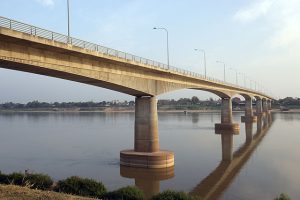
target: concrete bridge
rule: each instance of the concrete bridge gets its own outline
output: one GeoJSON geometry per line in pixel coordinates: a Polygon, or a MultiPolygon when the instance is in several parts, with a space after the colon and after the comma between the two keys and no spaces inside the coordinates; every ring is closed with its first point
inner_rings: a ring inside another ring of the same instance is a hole
{"type": "Polygon", "coordinates": [[[207,91],[216,94],[222,99],[221,122],[215,125],[217,130],[238,130],[240,126],[232,121],[232,104],[231,100],[234,95],[241,95],[246,99],[245,114],[243,121],[255,121],[256,118],[253,113],[252,102],[256,98],[256,114],[260,115],[271,108],[271,101],[272,97],[262,92],[221,81],[174,67],[170,67],[158,62],[94,44],[9,19],[0,16],[0,67],[8,69],[27,72],[74,81],[105,88],[135,96],[135,112],[134,149],[130,150],[120,151],[121,165],[151,168],[162,168],[169,167],[174,165],[174,156],[173,152],[160,150],[159,141],[157,119],[157,103],[156,96],[162,94],[173,91],[183,89],[191,89],[207,91]]]}

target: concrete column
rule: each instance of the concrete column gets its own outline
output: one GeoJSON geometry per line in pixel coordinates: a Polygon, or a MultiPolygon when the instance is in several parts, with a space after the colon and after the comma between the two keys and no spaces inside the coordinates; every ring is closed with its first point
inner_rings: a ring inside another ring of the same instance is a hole
{"type": "Polygon", "coordinates": [[[268,110],[272,110],[271,101],[272,100],[268,100],[267,102],[268,110]]]}
{"type": "Polygon", "coordinates": [[[160,150],[159,144],[158,129],[157,103],[156,97],[136,97],[135,108],[135,116],[134,139],[134,149],[124,150],[120,152],[120,165],[133,167],[146,168],[166,168],[174,166],[174,153],[170,151],[160,150]]]}
{"type": "Polygon", "coordinates": [[[262,100],[261,99],[257,99],[256,102],[256,114],[257,116],[261,114],[262,112],[262,100]]]}
{"type": "Polygon", "coordinates": [[[253,115],[252,100],[252,98],[247,98],[245,101],[245,117],[247,118],[251,118],[253,115]]]}
{"type": "Polygon", "coordinates": [[[245,116],[242,116],[241,119],[242,122],[255,122],[257,119],[257,117],[253,115],[252,99],[251,96],[250,98],[246,98],[245,101],[245,116]]]}
{"type": "Polygon", "coordinates": [[[221,116],[221,123],[227,124],[231,124],[232,122],[232,103],[231,98],[222,98],[221,116]]]}
{"type": "Polygon", "coordinates": [[[235,123],[233,123],[232,116],[232,102],[230,97],[226,98],[222,98],[221,113],[221,123],[219,123],[215,124],[215,130],[217,134],[220,130],[235,131],[233,132],[239,131],[239,124],[235,123]]]}
{"type": "Polygon", "coordinates": [[[267,100],[265,99],[264,98],[262,102],[263,108],[263,112],[267,112],[268,110],[267,104],[267,100]]]}
{"type": "Polygon", "coordinates": [[[258,115],[257,118],[257,134],[259,134],[262,130],[263,118],[262,120],[263,116],[262,115],[258,115]]]}
{"type": "Polygon", "coordinates": [[[222,161],[231,161],[232,159],[233,140],[233,134],[229,133],[223,133],[225,134],[221,134],[222,150],[222,161]]]}
{"type": "Polygon", "coordinates": [[[159,151],[158,125],[157,108],[157,101],[155,97],[136,97],[135,104],[135,119],[134,142],[134,150],[137,152],[155,152],[159,151]]]}

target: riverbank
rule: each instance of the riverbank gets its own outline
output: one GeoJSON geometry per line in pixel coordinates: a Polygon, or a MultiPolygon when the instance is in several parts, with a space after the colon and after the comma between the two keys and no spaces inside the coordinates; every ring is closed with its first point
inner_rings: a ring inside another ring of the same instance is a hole
{"type": "Polygon", "coordinates": [[[18,186],[14,185],[1,185],[0,183],[0,200],[51,200],[93,200],[93,198],[80,197],[78,196],[64,194],[51,191],[44,191],[32,189],[25,187],[18,186]]]}
{"type": "MultiPolygon", "coordinates": [[[[115,110],[112,109],[108,110],[0,110],[0,113],[134,113],[134,109],[130,109],[126,110],[127,109],[119,110],[115,110]]],[[[161,113],[184,113],[182,112],[189,113],[220,113],[220,110],[173,110],[162,110],[158,109],[158,112],[161,113]]],[[[291,109],[287,111],[282,111],[278,109],[273,109],[272,112],[277,113],[300,113],[300,109],[291,109]]],[[[243,112],[244,112],[244,110],[233,110],[233,112],[238,112],[236,113],[243,112]]]]}

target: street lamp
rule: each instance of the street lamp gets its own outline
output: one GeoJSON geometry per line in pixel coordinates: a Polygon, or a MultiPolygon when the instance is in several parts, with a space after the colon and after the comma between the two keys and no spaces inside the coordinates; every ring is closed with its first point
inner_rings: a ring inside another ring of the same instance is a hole
{"type": "Polygon", "coordinates": [[[194,49],[195,51],[199,51],[203,52],[204,63],[205,77],[206,78],[207,77],[206,68],[206,57],[205,50],[203,49],[194,49]]]}
{"type": "Polygon", "coordinates": [[[225,63],[220,61],[215,61],[218,63],[219,63],[223,64],[224,68],[224,83],[226,80],[226,71],[225,67],[226,69],[225,63]]]}
{"type": "Polygon", "coordinates": [[[168,36],[168,30],[166,28],[160,27],[155,27],[152,29],[159,30],[163,30],[167,33],[166,34],[167,39],[166,37],[167,41],[167,60],[168,70],[170,68],[169,63],[169,43],[168,39],[169,41],[168,36]]]}
{"type": "Polygon", "coordinates": [[[238,85],[238,71],[237,70],[233,68],[229,68],[230,70],[235,71],[236,75],[236,85],[238,85]]]}
{"type": "Polygon", "coordinates": [[[243,73],[239,73],[239,74],[244,76],[244,87],[246,87],[246,75],[243,73]]]}
{"type": "Polygon", "coordinates": [[[68,44],[70,41],[70,13],[69,4],[69,0],[67,0],[67,7],[68,21],[68,44]]]}

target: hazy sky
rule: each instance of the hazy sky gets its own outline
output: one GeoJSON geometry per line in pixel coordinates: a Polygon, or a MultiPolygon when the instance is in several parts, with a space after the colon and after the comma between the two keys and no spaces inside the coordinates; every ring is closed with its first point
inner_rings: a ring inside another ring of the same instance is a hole
{"type": "MultiPolygon", "coordinates": [[[[227,66],[227,80],[235,83],[235,72],[228,68],[233,68],[264,85],[275,97],[296,96],[300,97],[300,67],[300,0],[184,0],[84,0],[70,0],[71,8],[71,36],[166,63],[165,32],[153,30],[153,26],[161,26],[169,29],[170,55],[170,65],[201,73],[204,72],[202,56],[200,52],[194,52],[195,48],[205,49],[207,57],[207,75],[223,79],[223,68],[216,60],[224,61],[227,66]]],[[[131,100],[131,96],[108,90],[74,82],[20,72],[0,69],[0,102],[12,101],[17,102],[25,102],[33,100],[48,101],[73,101],[126,99],[131,100]]],[[[0,15],[61,33],[67,34],[67,15],[66,0],[0,0],[0,15]]],[[[208,93],[190,90],[181,90],[175,92],[159,96],[159,98],[175,98],[197,96],[201,98],[216,97],[208,93]]],[[[244,84],[244,75],[239,75],[239,83],[244,84]]],[[[248,79],[246,85],[250,86],[248,79]]]]}

